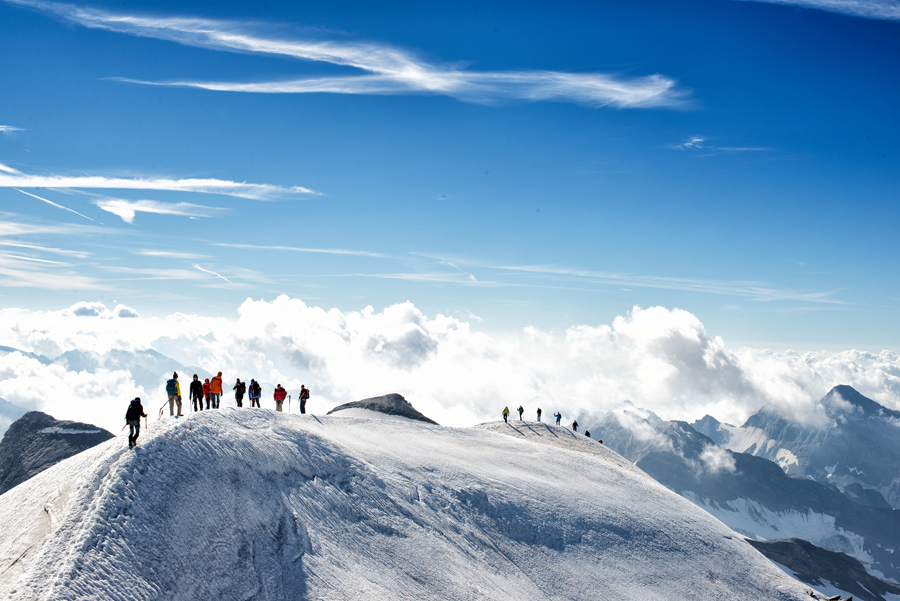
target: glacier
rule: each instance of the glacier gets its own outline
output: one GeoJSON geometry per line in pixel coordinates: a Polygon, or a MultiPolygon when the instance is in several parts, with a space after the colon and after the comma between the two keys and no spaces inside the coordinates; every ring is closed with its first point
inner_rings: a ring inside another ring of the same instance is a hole
{"type": "Polygon", "coordinates": [[[491,423],[469,428],[451,428],[405,419],[285,414],[269,410],[225,409],[151,423],[131,452],[123,434],[59,463],[0,496],[0,597],[13,600],[270,599],[538,600],[588,598],[606,600],[695,599],[806,600],[806,586],[791,578],[714,517],[662,486],[621,456],[600,444],[564,428],[536,423],[491,423]]]}

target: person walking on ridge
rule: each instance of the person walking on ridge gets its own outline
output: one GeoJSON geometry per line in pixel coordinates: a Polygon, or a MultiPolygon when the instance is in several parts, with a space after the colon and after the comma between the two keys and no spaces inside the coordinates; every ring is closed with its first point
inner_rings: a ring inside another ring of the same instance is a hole
{"type": "Polygon", "coordinates": [[[505,406],[502,412],[503,419],[505,423],[508,423],[508,417],[510,412],[509,411],[508,406],[505,406]]]}
{"type": "Polygon", "coordinates": [[[519,421],[522,421],[522,417],[524,410],[524,408],[520,405],[517,410],[519,414],[519,421]]]}
{"type": "Polygon", "coordinates": [[[182,415],[182,400],[177,372],[174,372],[172,378],[167,381],[166,388],[170,410],[170,416],[174,416],[178,417],[182,415]],[[175,413],[175,407],[177,403],[177,416],[175,413]]]}
{"type": "Polygon", "coordinates": [[[541,420],[542,410],[539,408],[538,407],[536,414],[537,412],[537,421],[540,422],[541,420]]]}
{"type": "Polygon", "coordinates": [[[556,425],[560,425],[562,416],[561,417],[561,413],[557,412],[554,416],[556,419],[556,425]]]}
{"type": "Polygon", "coordinates": [[[305,415],[306,403],[309,398],[310,394],[310,390],[305,387],[305,385],[301,385],[301,389],[299,397],[300,401],[300,413],[305,415]]]}
{"type": "Polygon", "coordinates": [[[251,408],[255,407],[260,408],[261,388],[259,384],[255,379],[251,379],[249,390],[249,395],[251,403],[251,408]]]}
{"type": "Polygon", "coordinates": [[[283,408],[283,403],[287,395],[287,391],[278,383],[274,392],[274,398],[276,407],[276,411],[282,412],[283,408]]]}
{"type": "Polygon", "coordinates": [[[590,437],[590,432],[587,430],[586,429],[584,433],[586,437],[590,437]]]}
{"type": "Polygon", "coordinates": [[[240,408],[242,407],[242,403],[243,397],[246,391],[246,385],[237,378],[233,389],[235,392],[235,399],[237,407],[240,408]]]}
{"type": "Polygon", "coordinates": [[[572,426],[573,431],[576,432],[577,432],[578,424],[577,420],[574,420],[572,426]]]}
{"type": "Polygon", "coordinates": [[[195,412],[203,410],[203,386],[199,379],[198,374],[193,374],[193,380],[190,385],[189,394],[189,398],[193,404],[193,411],[195,412]]]}
{"type": "Polygon", "coordinates": [[[223,391],[223,386],[222,373],[220,370],[217,375],[210,382],[210,388],[213,404],[215,409],[219,409],[221,396],[223,391]]]}
{"type": "Polygon", "coordinates": [[[140,397],[136,397],[130,404],[126,413],[125,418],[126,422],[129,427],[129,449],[134,448],[138,437],[140,433],[140,417],[147,417],[142,406],[140,397]]]}
{"type": "Polygon", "coordinates": [[[210,386],[210,382],[209,378],[205,378],[203,386],[203,391],[204,397],[206,401],[206,409],[210,409],[211,395],[210,386]]]}

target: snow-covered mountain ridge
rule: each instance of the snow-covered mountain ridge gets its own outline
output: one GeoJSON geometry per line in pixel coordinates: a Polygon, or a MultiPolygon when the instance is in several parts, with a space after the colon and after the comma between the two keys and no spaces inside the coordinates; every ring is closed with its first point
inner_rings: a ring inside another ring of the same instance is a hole
{"type": "Polygon", "coordinates": [[[805,586],[787,576],[721,523],[660,485],[616,453],[563,428],[531,424],[488,424],[475,428],[445,428],[418,421],[288,415],[265,410],[228,410],[154,423],[131,452],[121,436],[60,463],[0,496],[0,596],[12,599],[443,599],[747,599],[806,600],[805,586]]]}

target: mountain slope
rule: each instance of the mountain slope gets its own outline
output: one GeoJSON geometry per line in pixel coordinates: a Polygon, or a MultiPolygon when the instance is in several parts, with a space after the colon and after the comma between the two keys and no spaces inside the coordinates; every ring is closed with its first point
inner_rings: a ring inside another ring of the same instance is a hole
{"type": "Polygon", "coordinates": [[[722,524],[658,484],[614,452],[561,428],[489,425],[471,429],[444,428],[421,422],[279,414],[266,410],[225,410],[154,424],[132,453],[121,436],[61,463],[0,497],[0,595],[16,599],[416,599],[591,599],[626,600],[705,598],[801,600],[806,586],[790,578],[722,524]]]}
{"type": "Polygon", "coordinates": [[[114,434],[87,423],[56,420],[51,416],[41,412],[28,412],[10,426],[0,442],[0,494],[5,492],[61,461],[112,438],[114,434]]]}

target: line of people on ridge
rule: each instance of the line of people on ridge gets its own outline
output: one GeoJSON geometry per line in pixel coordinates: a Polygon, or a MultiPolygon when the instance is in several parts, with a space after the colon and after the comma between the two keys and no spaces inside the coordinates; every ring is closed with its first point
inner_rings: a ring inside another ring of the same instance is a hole
{"type": "MultiPolygon", "coordinates": [[[[195,412],[204,410],[204,400],[206,410],[219,409],[224,390],[221,370],[214,378],[206,378],[202,384],[197,374],[193,374],[193,379],[189,387],[189,400],[192,404],[195,412]]],[[[260,399],[262,395],[262,387],[256,380],[251,378],[249,385],[237,378],[233,388],[237,407],[242,409],[244,396],[249,393],[250,407],[261,408],[260,399]]],[[[166,382],[166,390],[171,416],[182,417],[182,395],[177,372],[166,382]],[[175,411],[177,406],[177,415],[175,411]]],[[[287,390],[279,383],[274,391],[275,411],[283,412],[283,404],[288,395],[287,390]]],[[[302,384],[299,396],[301,415],[306,413],[306,405],[311,391],[302,384]]]]}
{"type": "MultiPolygon", "coordinates": [[[[508,418],[510,414],[508,406],[505,406],[502,412],[504,423],[508,423],[508,418]]],[[[553,414],[556,420],[557,427],[561,424],[562,416],[560,412],[553,414]]],[[[517,410],[519,417],[519,421],[524,421],[523,418],[524,408],[520,405],[517,410]]],[[[540,407],[536,409],[537,422],[541,422],[542,411],[540,407]]],[[[577,420],[573,420],[572,429],[574,432],[578,432],[578,424],[577,420]]],[[[583,434],[587,437],[590,437],[590,432],[586,429],[583,434]]],[[[597,441],[602,444],[602,439],[597,441]]]]}

